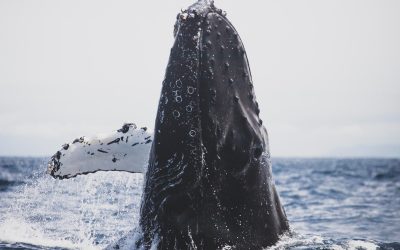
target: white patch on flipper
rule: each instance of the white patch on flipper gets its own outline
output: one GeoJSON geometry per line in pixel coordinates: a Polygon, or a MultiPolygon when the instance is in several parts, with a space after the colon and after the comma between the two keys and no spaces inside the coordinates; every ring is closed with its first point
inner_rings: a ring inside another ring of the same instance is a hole
{"type": "Polygon", "coordinates": [[[48,164],[48,168],[47,172],[54,177],[62,179],[76,177],[74,176],[101,171],[123,171],[135,173],[144,173],[146,169],[153,138],[152,133],[145,128],[138,129],[135,124],[126,124],[116,132],[108,134],[101,134],[91,137],[82,137],[71,142],[73,143],[65,144],[62,149],[53,156],[48,164]]]}

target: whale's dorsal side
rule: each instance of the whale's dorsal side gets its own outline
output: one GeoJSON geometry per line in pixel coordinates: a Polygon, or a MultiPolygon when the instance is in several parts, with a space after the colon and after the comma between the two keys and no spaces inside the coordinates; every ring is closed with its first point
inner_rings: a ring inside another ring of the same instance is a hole
{"type": "Polygon", "coordinates": [[[48,168],[47,173],[55,178],[64,179],[75,177],[79,175],[97,172],[98,171],[122,171],[136,173],[144,173],[147,166],[148,158],[152,143],[153,137],[152,133],[145,127],[139,128],[133,123],[128,123],[123,125],[121,129],[111,133],[98,135],[90,137],[82,137],[75,139],[72,143],[64,144],[60,150],[52,156],[48,164],[48,168]]]}

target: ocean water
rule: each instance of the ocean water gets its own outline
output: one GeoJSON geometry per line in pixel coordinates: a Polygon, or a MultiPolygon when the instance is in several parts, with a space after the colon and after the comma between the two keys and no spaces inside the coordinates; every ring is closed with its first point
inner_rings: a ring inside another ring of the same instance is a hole
{"type": "MultiPolygon", "coordinates": [[[[400,159],[292,159],[274,158],[272,162],[275,181],[291,225],[292,232],[285,236],[274,246],[268,249],[400,249],[400,159]]],[[[0,161],[0,249],[102,249],[113,243],[133,230],[138,222],[143,180],[142,174],[133,174],[118,172],[101,172],[62,181],[54,179],[44,173],[46,169],[46,158],[12,158],[2,157],[0,161]]]]}

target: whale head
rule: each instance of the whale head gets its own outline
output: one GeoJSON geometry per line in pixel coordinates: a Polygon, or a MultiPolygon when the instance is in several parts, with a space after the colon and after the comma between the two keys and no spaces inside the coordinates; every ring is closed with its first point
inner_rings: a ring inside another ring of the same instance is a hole
{"type": "Polygon", "coordinates": [[[282,233],[289,228],[285,213],[280,203],[272,178],[267,132],[259,116],[260,110],[257,102],[246,52],[239,35],[227,18],[225,12],[215,7],[212,1],[199,1],[178,15],[174,30],[175,39],[171,52],[162,87],[154,133],[154,140],[150,154],[141,209],[140,227],[142,234],[136,245],[148,250],[152,245],[159,249],[187,249],[191,248],[212,249],[219,249],[227,245],[235,246],[239,249],[258,249],[274,244],[282,233]]]}

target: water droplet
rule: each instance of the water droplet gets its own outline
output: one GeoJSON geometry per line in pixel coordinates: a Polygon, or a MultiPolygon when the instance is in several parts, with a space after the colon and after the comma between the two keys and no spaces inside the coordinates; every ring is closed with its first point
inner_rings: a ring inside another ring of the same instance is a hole
{"type": "Polygon", "coordinates": [[[181,14],[180,15],[180,19],[182,20],[186,20],[188,17],[188,13],[183,13],[181,14]]]}
{"type": "Polygon", "coordinates": [[[224,65],[226,70],[229,68],[230,64],[227,62],[226,61],[224,65]]]}
{"type": "Polygon", "coordinates": [[[211,99],[211,103],[214,104],[215,104],[216,100],[216,90],[212,89],[208,90],[210,91],[211,99]]]}
{"type": "Polygon", "coordinates": [[[208,74],[210,78],[213,78],[214,73],[210,67],[208,70],[208,74]]]}
{"type": "Polygon", "coordinates": [[[216,59],[212,58],[209,60],[209,64],[213,66],[215,65],[215,60],[216,59]]]}

